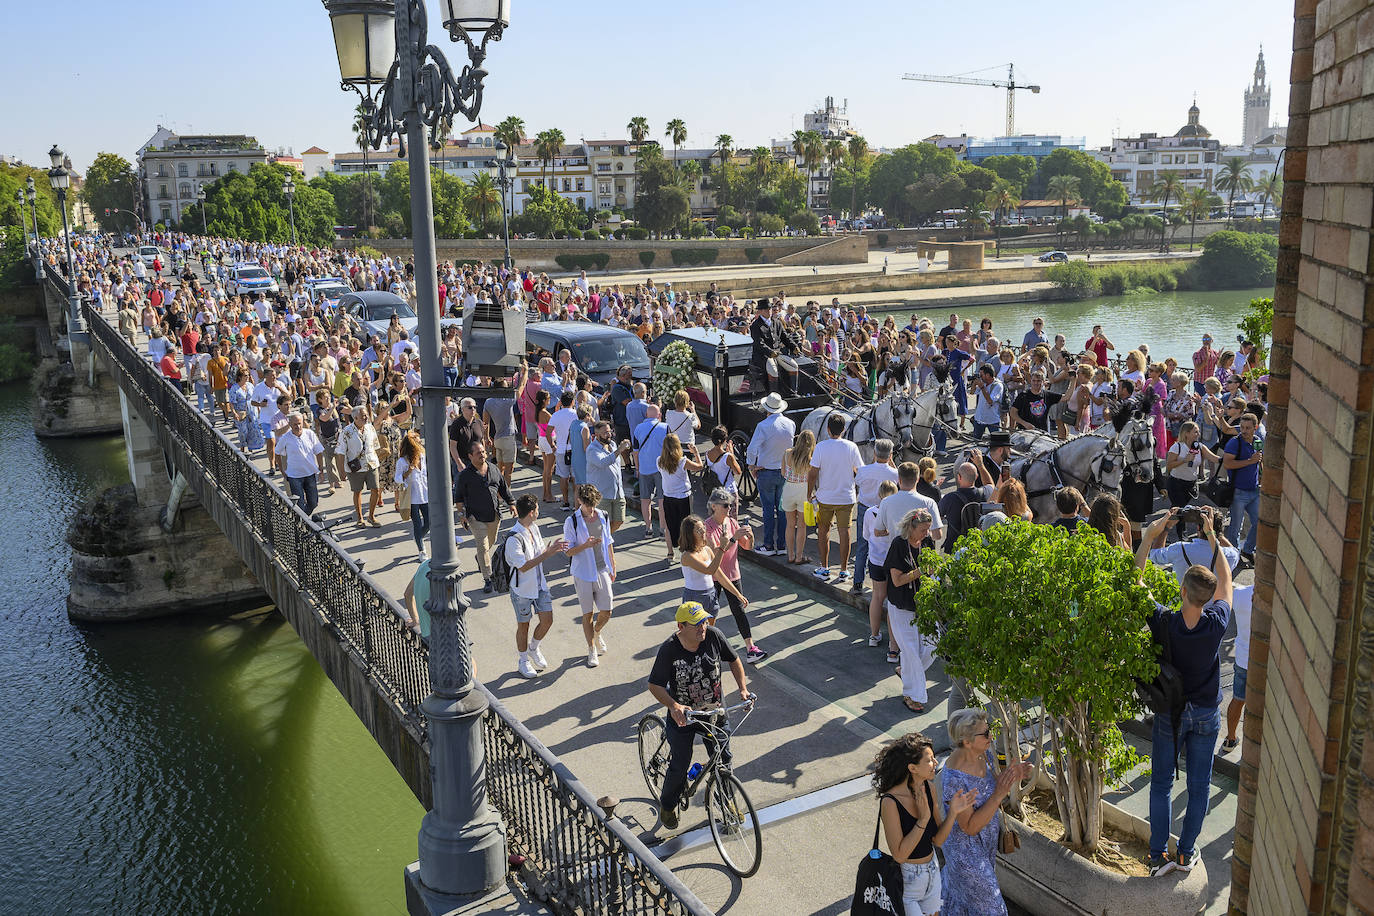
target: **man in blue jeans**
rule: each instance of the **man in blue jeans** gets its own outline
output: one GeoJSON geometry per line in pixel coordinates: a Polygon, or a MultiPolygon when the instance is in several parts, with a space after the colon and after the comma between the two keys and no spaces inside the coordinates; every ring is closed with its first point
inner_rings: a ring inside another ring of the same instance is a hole
{"type": "Polygon", "coordinates": [[[1259,465],[1263,458],[1263,441],[1256,439],[1257,420],[1254,414],[1246,412],[1239,419],[1239,434],[1226,444],[1222,458],[1223,464],[1235,486],[1234,498],[1230,512],[1230,519],[1226,534],[1231,543],[1240,544],[1239,535],[1243,518],[1249,518],[1249,527],[1244,543],[1240,548],[1241,555],[1248,564],[1253,565],[1256,545],[1259,499],[1259,465]]]}
{"type": "Polygon", "coordinates": [[[975,403],[973,419],[973,435],[975,439],[981,439],[985,431],[1000,429],[1001,405],[1004,386],[996,377],[996,372],[990,363],[980,367],[973,384],[975,403]]]}
{"type": "MultiPolygon", "coordinates": [[[[1192,565],[1183,576],[1180,611],[1158,606],[1149,624],[1162,659],[1166,645],[1181,678],[1183,707],[1175,714],[1155,712],[1151,750],[1152,771],[1149,800],[1150,850],[1148,865],[1152,876],[1190,871],[1200,859],[1195,846],[1208,808],[1213,760],[1220,729],[1219,648],[1230,620],[1233,586],[1229,563],[1215,563],[1215,572],[1202,565],[1192,565]],[[1187,805],[1174,856],[1167,855],[1172,815],[1172,788],[1176,773],[1177,754],[1181,747],[1185,756],[1187,805]]],[[[1202,515],[1202,532],[1213,555],[1220,550],[1211,515],[1202,515]]],[[[1143,537],[1137,555],[1137,565],[1144,569],[1154,536],[1143,537]]],[[[1170,509],[1164,524],[1176,516],[1178,509],[1170,509]]],[[[1159,522],[1150,529],[1157,534],[1159,522]]]]}
{"type": "Polygon", "coordinates": [[[784,482],[781,469],[784,453],[792,446],[796,431],[795,423],[784,415],[787,404],[778,393],[772,392],[760,402],[770,415],[756,426],[746,451],[746,461],[754,476],[762,505],[762,545],[755,550],[759,555],[772,556],[786,552],[786,515],[780,505],[784,482]]]}

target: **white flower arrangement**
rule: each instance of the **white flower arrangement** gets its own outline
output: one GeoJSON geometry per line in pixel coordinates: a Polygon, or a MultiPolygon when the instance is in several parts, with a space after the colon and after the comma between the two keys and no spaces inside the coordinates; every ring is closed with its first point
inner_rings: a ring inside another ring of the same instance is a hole
{"type": "Polygon", "coordinates": [[[673,397],[677,391],[686,389],[690,383],[694,382],[697,367],[695,351],[686,341],[674,341],[664,348],[654,365],[652,376],[652,391],[662,404],[671,404],[673,397]]]}

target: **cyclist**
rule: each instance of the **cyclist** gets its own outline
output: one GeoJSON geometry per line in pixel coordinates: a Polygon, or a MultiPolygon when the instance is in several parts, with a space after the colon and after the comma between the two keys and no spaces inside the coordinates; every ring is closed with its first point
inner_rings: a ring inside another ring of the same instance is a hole
{"type": "MultiPolygon", "coordinates": [[[[675,614],[677,632],[660,646],[648,679],[650,695],[667,708],[666,733],[670,754],[660,799],[660,817],[664,827],[671,830],[678,826],[678,803],[690,766],[695,735],[700,731],[708,754],[714,754],[716,741],[694,723],[689,724],[686,713],[693,709],[708,709],[722,704],[721,662],[728,665],[743,700],[751,700],[743,664],[720,631],[707,623],[709,614],[699,601],[681,603],[675,614]]],[[[728,755],[721,762],[729,764],[728,755]]]]}

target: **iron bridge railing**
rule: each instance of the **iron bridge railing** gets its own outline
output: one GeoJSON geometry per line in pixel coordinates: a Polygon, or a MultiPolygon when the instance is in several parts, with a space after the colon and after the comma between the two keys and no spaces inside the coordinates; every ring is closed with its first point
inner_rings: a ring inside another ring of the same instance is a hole
{"type": "MultiPolygon", "coordinates": [[[[396,602],[262,473],[242,458],[237,447],[216,428],[88,303],[83,307],[92,337],[126,376],[126,393],[145,400],[211,487],[215,488],[272,558],[366,666],[367,673],[427,743],[427,725],[420,706],[430,691],[427,645],[405,625],[396,602]]],[[[592,914],[711,916],[711,911],[615,817],[608,815],[575,776],[480,683],[476,684],[490,702],[483,721],[488,796],[505,823],[510,850],[525,857],[525,864],[559,911],[592,914]]]]}

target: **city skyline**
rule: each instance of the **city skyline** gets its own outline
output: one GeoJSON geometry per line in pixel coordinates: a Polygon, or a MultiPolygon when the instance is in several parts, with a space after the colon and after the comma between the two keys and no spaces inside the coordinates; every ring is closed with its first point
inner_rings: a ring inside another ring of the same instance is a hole
{"type": "MultiPolygon", "coordinates": [[[[492,124],[512,113],[524,118],[529,133],[560,127],[570,139],[624,138],[629,117],[643,114],[659,136],[670,117],[686,120],[691,148],[710,147],[718,134],[730,134],[741,148],[788,137],[828,95],[848,105],[848,118],[873,147],[898,147],[937,133],[991,137],[1003,134],[1004,90],[903,81],[905,71],[1004,79],[1007,60],[1015,62],[1018,79],[1043,85],[1042,93],[1017,92],[1017,132],[1085,136],[1090,149],[1110,144],[1112,136],[1171,133],[1181,127],[1195,96],[1205,125],[1224,145],[1241,143],[1244,92],[1263,44],[1272,91],[1271,120],[1286,124],[1292,10],[1274,3],[1202,5],[1161,1],[1148,19],[1129,23],[1130,47],[1109,42],[1117,27],[1101,28],[1101,7],[1077,0],[1057,5],[1054,16],[1007,2],[990,4],[988,20],[999,24],[995,33],[971,29],[966,40],[951,40],[958,20],[916,15],[895,0],[871,2],[851,25],[832,24],[820,2],[797,0],[784,16],[764,5],[740,7],[710,0],[689,11],[610,0],[598,7],[597,21],[567,32],[566,5],[521,0],[504,40],[491,46],[482,120],[492,124]],[[712,50],[712,37],[722,31],[767,39],[759,48],[712,50]],[[660,45],[663,34],[677,35],[683,50],[660,45]],[[648,74],[634,70],[643,59],[654,63],[648,74]],[[1140,56],[1136,66],[1121,67],[1132,52],[1140,56]],[[1207,36],[1224,36],[1224,43],[1206,45],[1207,36]]],[[[250,0],[228,17],[207,8],[141,23],[107,6],[76,0],[66,39],[70,66],[53,68],[50,48],[38,41],[19,44],[3,66],[10,84],[30,87],[0,103],[7,129],[0,152],[40,166],[55,141],[83,172],[100,150],[130,159],[160,124],[181,133],[248,133],[270,150],[318,146],[335,153],[356,149],[347,124],[357,97],[341,91],[327,14],[317,2],[290,5],[250,0]],[[185,35],[213,35],[211,52],[197,56],[180,47],[185,35]]],[[[41,34],[50,28],[31,5],[9,12],[15,34],[41,34]]],[[[432,7],[430,37],[456,65],[464,59],[461,46],[448,42],[432,7]]]]}

